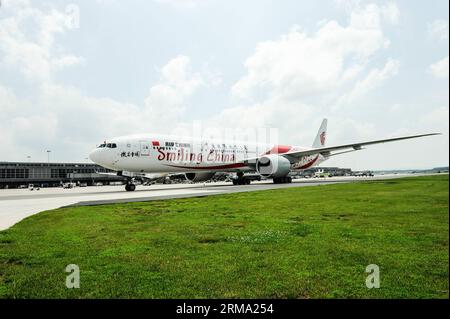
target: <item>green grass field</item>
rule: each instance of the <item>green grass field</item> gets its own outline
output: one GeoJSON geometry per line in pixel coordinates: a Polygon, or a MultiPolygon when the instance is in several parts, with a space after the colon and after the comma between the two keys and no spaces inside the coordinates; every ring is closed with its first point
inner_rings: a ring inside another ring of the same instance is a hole
{"type": "Polygon", "coordinates": [[[85,207],[64,208],[37,214],[0,233],[0,298],[281,298],[449,298],[449,236],[448,175],[435,176],[274,190],[197,198],[85,207]],[[365,287],[366,267],[369,263],[380,266],[381,289],[369,289],[365,287]],[[69,264],[78,264],[81,272],[81,289],[67,289],[65,267],[69,264]]]}

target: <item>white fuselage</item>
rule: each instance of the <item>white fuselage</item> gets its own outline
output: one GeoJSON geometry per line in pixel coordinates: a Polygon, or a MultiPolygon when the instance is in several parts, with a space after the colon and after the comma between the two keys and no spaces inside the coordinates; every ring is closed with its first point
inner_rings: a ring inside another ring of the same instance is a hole
{"type": "MultiPolygon", "coordinates": [[[[138,173],[212,172],[226,171],[233,172],[253,170],[252,166],[242,163],[248,159],[253,159],[265,154],[277,154],[310,149],[305,147],[271,144],[213,140],[215,139],[195,139],[188,137],[161,135],[134,135],[109,139],[91,152],[90,157],[92,161],[102,166],[118,171],[126,171],[138,173]]],[[[301,157],[292,164],[291,169],[305,169],[316,165],[327,159],[323,156],[318,154],[301,157]]]]}

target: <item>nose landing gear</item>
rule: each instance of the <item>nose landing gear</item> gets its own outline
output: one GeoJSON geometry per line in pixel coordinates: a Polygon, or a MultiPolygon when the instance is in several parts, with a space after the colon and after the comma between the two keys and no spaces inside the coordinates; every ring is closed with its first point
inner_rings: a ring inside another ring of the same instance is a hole
{"type": "Polygon", "coordinates": [[[251,181],[260,181],[261,179],[261,177],[258,173],[257,175],[253,174],[254,175],[250,174],[244,175],[242,172],[238,172],[236,177],[232,179],[233,185],[250,185],[251,183],[251,181]]]}
{"type": "Polygon", "coordinates": [[[125,187],[125,190],[128,191],[135,191],[136,187],[136,185],[134,183],[130,181],[129,183],[128,181],[125,187]]]}

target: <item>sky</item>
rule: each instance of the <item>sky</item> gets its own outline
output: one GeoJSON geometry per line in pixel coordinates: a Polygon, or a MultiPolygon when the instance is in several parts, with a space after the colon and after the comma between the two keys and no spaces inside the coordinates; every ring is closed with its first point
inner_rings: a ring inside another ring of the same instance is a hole
{"type": "Polygon", "coordinates": [[[184,0],[95,0],[63,1],[1,0],[0,13],[0,161],[47,161],[47,150],[51,150],[51,161],[86,162],[89,151],[109,137],[139,133],[151,133],[193,135],[195,131],[209,137],[231,136],[235,138],[253,136],[261,141],[267,138],[280,144],[311,146],[323,118],[328,118],[327,144],[332,145],[411,134],[442,132],[441,136],[371,146],[364,150],[334,157],[322,165],[378,170],[387,169],[418,169],[449,165],[449,5],[447,0],[422,1],[418,0],[380,1],[347,0],[291,1],[248,0],[244,1],[184,0]]]}

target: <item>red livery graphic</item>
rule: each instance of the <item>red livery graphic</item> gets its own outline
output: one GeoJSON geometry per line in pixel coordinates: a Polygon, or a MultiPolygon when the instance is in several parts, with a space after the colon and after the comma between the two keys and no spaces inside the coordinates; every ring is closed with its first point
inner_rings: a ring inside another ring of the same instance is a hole
{"type": "Polygon", "coordinates": [[[292,146],[284,145],[276,145],[271,148],[273,149],[271,149],[265,153],[264,154],[264,155],[275,154],[281,154],[289,152],[292,148],[292,146]]]}
{"type": "Polygon", "coordinates": [[[320,135],[320,140],[322,147],[325,143],[326,133],[324,132],[323,131],[320,135]]]}

